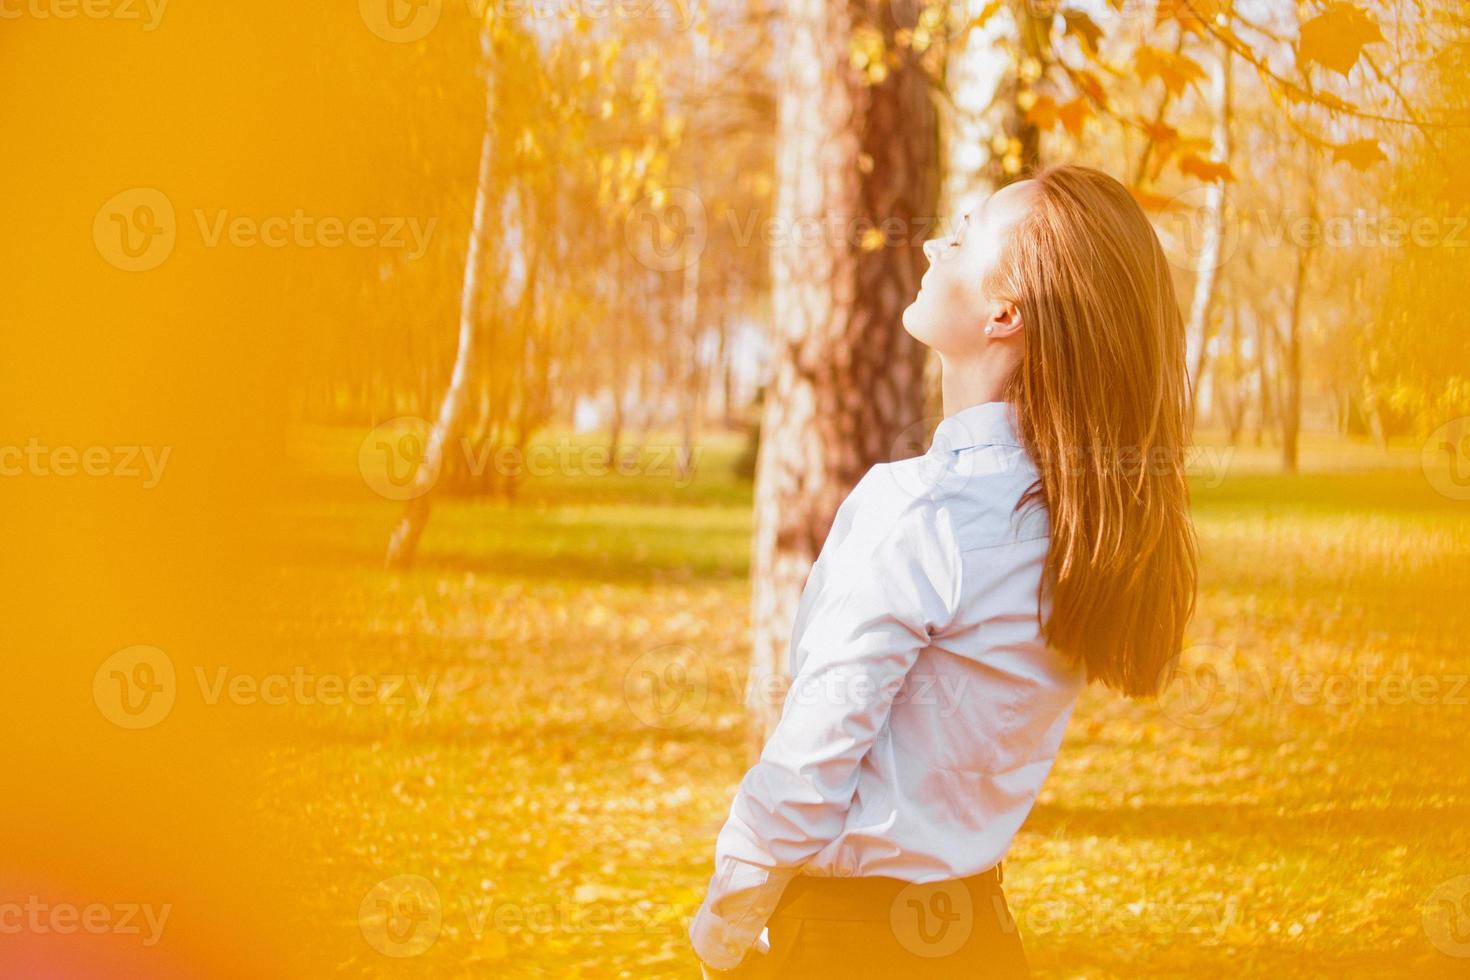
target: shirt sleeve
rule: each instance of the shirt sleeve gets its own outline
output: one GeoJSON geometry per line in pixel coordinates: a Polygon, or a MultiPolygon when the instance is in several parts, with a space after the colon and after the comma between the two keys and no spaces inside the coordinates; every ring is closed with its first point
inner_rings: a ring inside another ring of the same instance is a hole
{"type": "Polygon", "coordinates": [[[851,506],[864,488],[861,482],[843,506],[846,533],[839,543],[830,535],[818,562],[822,574],[810,576],[800,603],[792,644],[793,679],[780,718],[757,763],[745,774],[716,844],[715,867],[708,893],[689,930],[699,959],[715,969],[733,969],[756,941],[787,884],[816,853],[840,834],[857,786],[860,763],[887,724],[892,702],[919,653],[954,617],[959,591],[960,558],[944,513],[918,499],[875,507],[851,506]]]}

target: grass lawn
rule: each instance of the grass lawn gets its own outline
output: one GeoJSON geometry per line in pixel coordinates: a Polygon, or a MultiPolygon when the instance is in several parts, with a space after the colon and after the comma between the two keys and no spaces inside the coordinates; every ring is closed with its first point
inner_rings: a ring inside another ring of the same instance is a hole
{"type": "MultiPolygon", "coordinates": [[[[385,536],[400,507],[371,493],[354,466],[362,432],[305,430],[295,442],[302,491],[290,507],[304,543],[282,574],[270,618],[283,662],[346,674],[409,674],[433,691],[425,703],[303,710],[271,747],[275,792],[260,814],[298,851],[296,889],[319,919],[320,955],[354,976],[697,977],[684,932],[710,874],[712,843],[745,765],[741,696],[748,615],[749,486],[733,477],[734,439],[712,439],[687,487],[669,473],[535,478],[516,504],[438,500],[412,572],[381,570],[385,536]],[[439,930],[431,947],[404,958],[378,952],[369,898],[378,882],[409,874],[439,930]],[[687,700],[672,710],[645,697],[643,668],[682,662],[687,700]]],[[[1130,703],[1095,688],[1084,693],[1045,793],[1006,861],[1006,888],[1038,977],[1470,977],[1470,878],[1470,793],[1470,601],[1470,504],[1437,494],[1418,467],[1418,453],[1312,441],[1300,477],[1274,475],[1269,450],[1220,455],[1194,485],[1202,573],[1189,680],[1160,703],[1130,703]]]]}

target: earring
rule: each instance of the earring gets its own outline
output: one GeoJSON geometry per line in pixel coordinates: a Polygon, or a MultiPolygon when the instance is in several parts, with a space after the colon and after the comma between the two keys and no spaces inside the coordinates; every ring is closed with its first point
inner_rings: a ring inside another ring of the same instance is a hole
{"type": "Polygon", "coordinates": [[[993,332],[993,325],[987,325],[984,329],[984,333],[987,335],[991,335],[993,332]]]}

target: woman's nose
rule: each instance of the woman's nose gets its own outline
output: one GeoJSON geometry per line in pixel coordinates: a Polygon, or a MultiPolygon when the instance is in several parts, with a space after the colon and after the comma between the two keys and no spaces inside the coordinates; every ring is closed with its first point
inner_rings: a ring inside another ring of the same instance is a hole
{"type": "Polygon", "coordinates": [[[922,248],[925,256],[931,264],[935,262],[941,253],[943,242],[939,239],[932,239],[924,242],[922,248]]]}

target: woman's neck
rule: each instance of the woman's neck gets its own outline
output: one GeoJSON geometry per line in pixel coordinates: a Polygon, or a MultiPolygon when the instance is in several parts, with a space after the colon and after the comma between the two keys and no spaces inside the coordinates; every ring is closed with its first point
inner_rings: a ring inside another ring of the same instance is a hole
{"type": "Polygon", "coordinates": [[[1016,368],[1015,358],[983,357],[955,361],[941,355],[941,390],[944,416],[949,416],[965,408],[982,403],[1004,400],[1005,385],[1016,368]]]}

